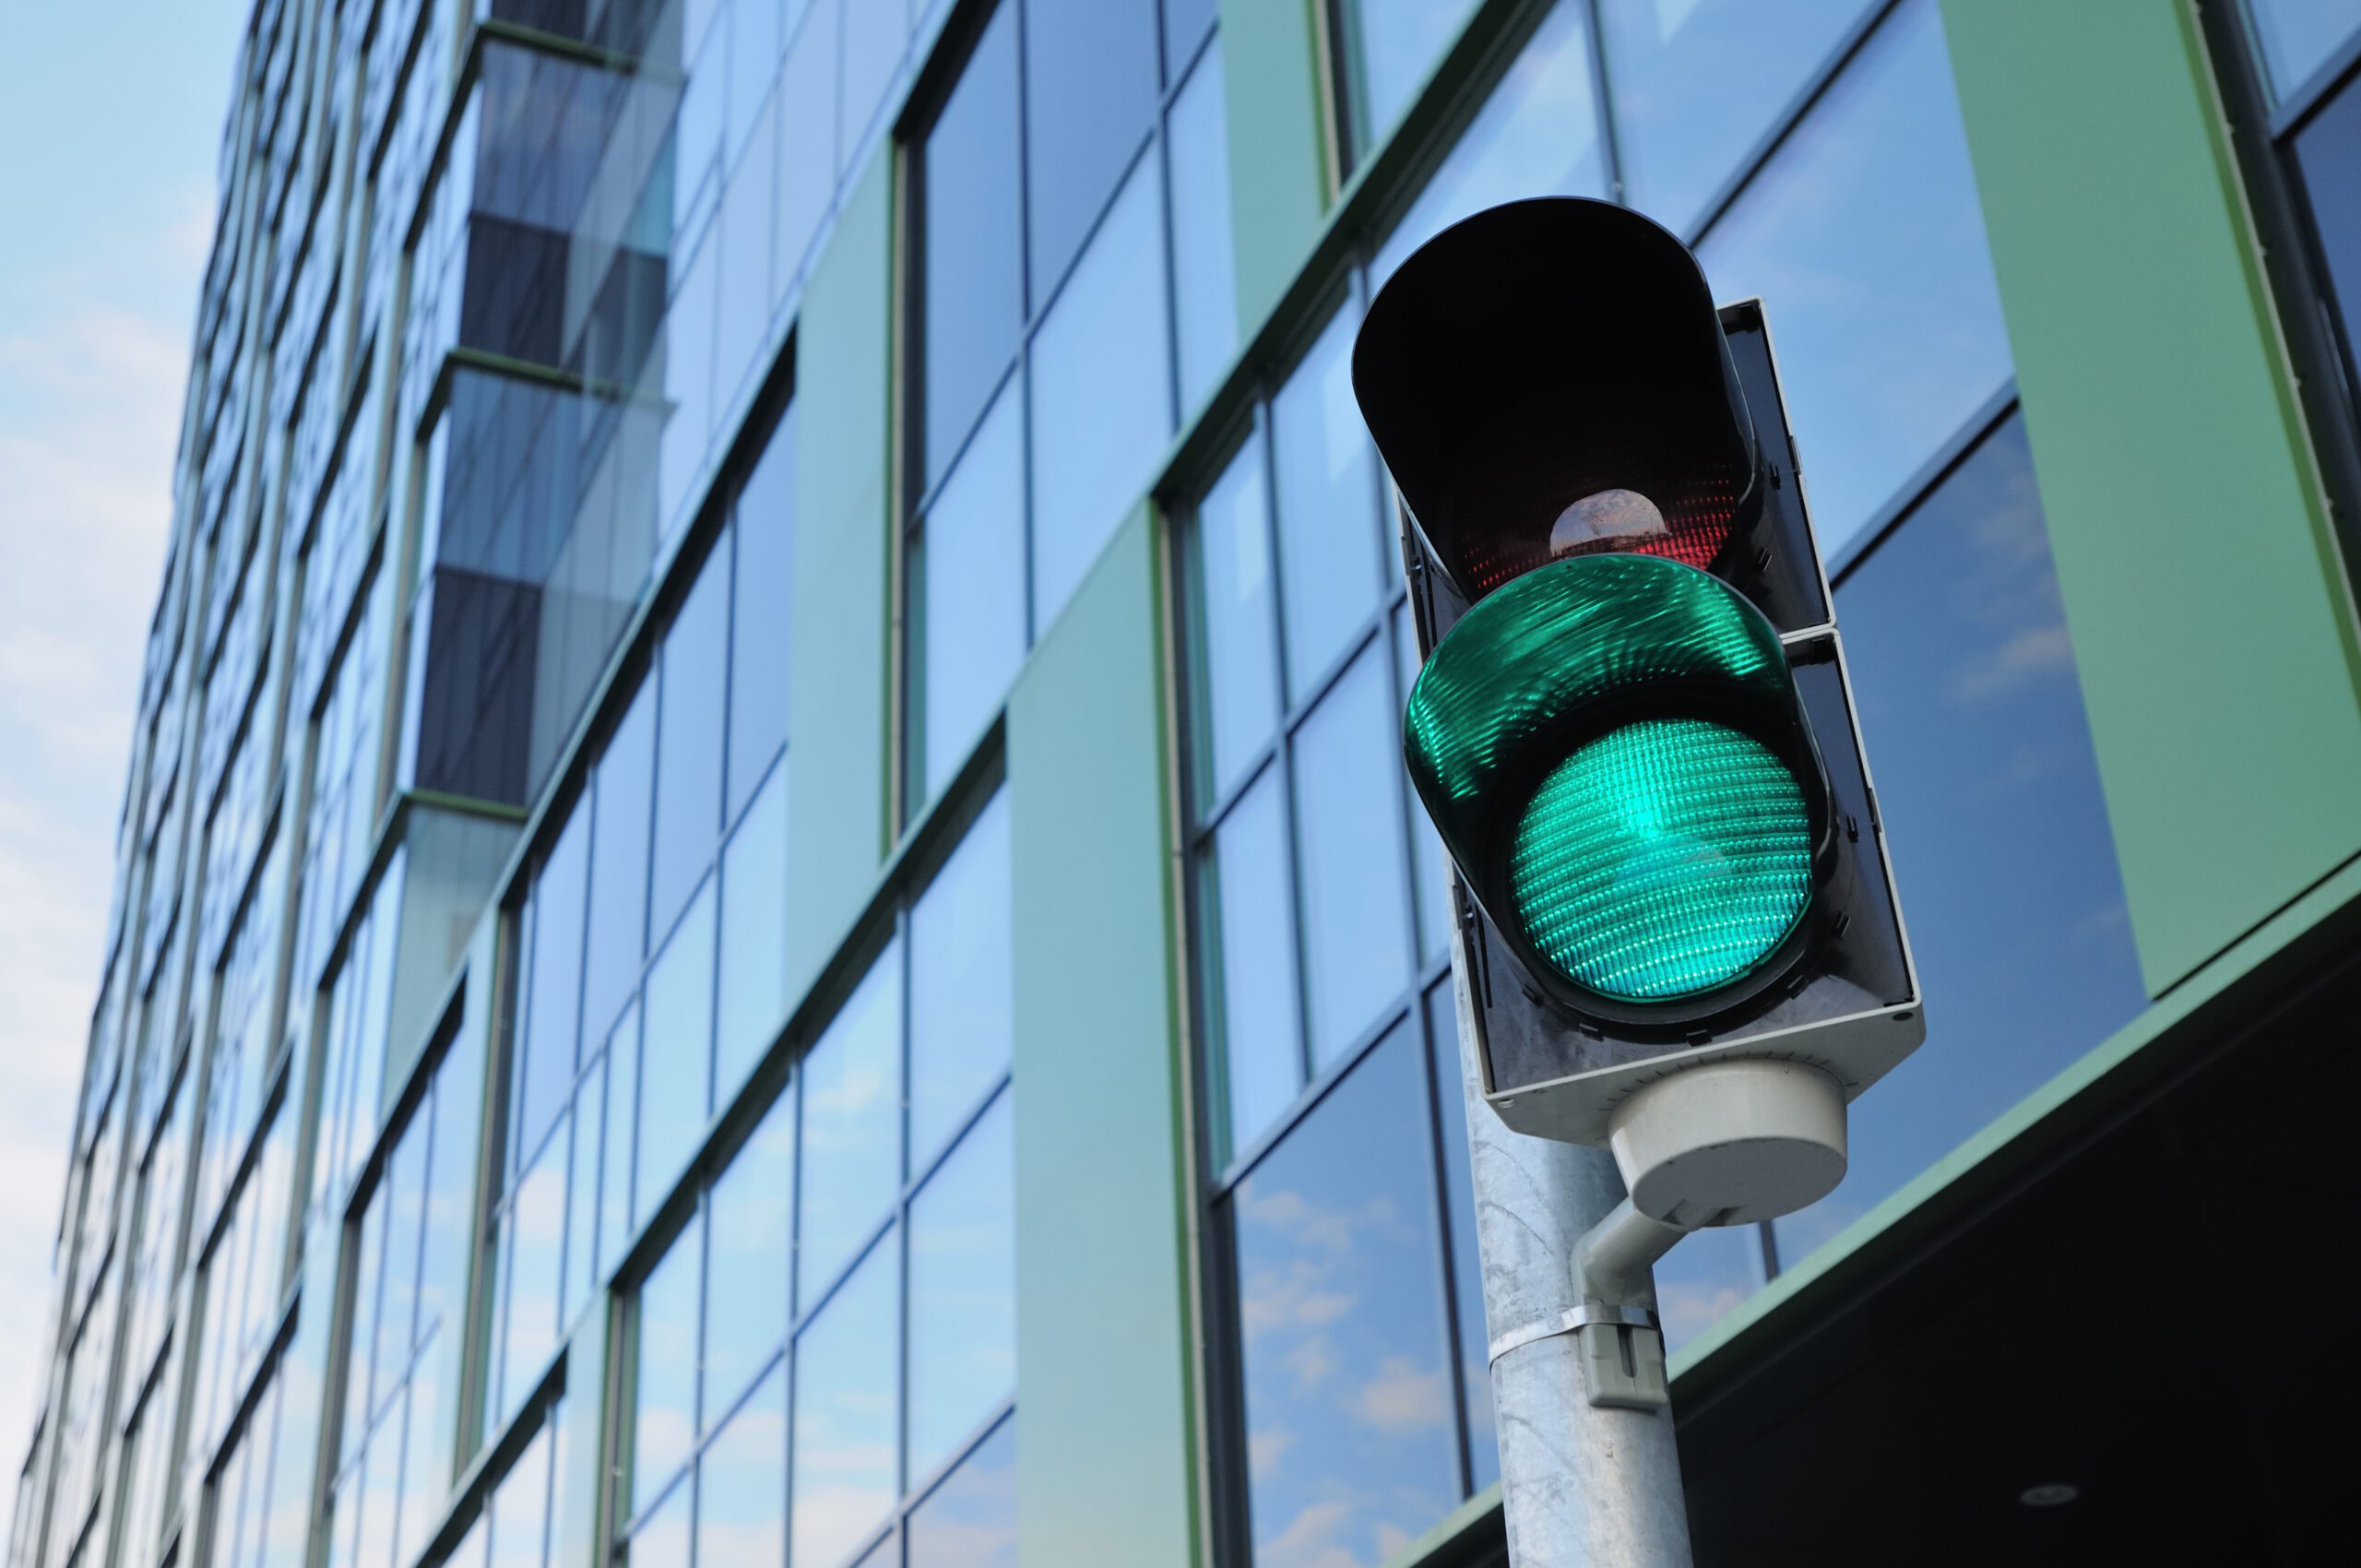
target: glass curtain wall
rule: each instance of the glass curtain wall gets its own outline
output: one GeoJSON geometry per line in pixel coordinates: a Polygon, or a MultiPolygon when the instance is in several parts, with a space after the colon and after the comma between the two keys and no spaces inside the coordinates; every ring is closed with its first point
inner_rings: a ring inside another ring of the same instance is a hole
{"type": "Polygon", "coordinates": [[[1008,832],[1005,799],[995,795],[895,922],[883,948],[795,1064],[751,1132],[700,1190],[694,1208],[631,1298],[628,1416],[620,1433],[617,1560],[639,1568],[894,1561],[906,1543],[910,1568],[1003,1561],[1013,1547],[1014,1319],[1008,832]]]}
{"type": "Polygon", "coordinates": [[[912,816],[951,780],[992,718],[1028,647],[1050,625],[1162,462],[1180,418],[1198,406],[1233,357],[1237,339],[1221,60],[1211,6],[1158,0],[1002,0],[979,22],[957,76],[910,148],[914,333],[906,552],[905,798],[912,816]]]}
{"type": "Polygon", "coordinates": [[[784,618],[780,613],[793,529],[789,471],[796,416],[790,403],[718,509],[719,526],[650,640],[647,666],[618,684],[615,718],[589,757],[573,802],[558,811],[512,922],[516,981],[506,1058],[504,1154],[487,1232],[495,1290],[487,1365],[486,1436],[501,1431],[536,1388],[564,1333],[605,1283],[783,1024],[788,762],[784,618]]]}
{"type": "MultiPolygon", "coordinates": [[[[1235,1353],[1216,1377],[1238,1432],[1239,1542],[1257,1562],[1284,1562],[1311,1542],[1340,1562],[1381,1563],[1493,1475],[1489,1399],[1448,974],[1444,861],[1400,773],[1399,714],[1416,663],[1388,494],[1349,391],[1349,351],[1361,302],[1426,237],[1491,203],[1554,192],[1624,199],[1694,244],[1719,298],[1764,297],[1846,630],[1895,860],[1934,1010],[1928,1045],[1885,1085],[1838,1194],[1779,1225],[1687,1239],[1656,1270],[1667,1336],[1675,1349],[2085,1050],[2144,1004],[2032,473],[2014,405],[2010,357],[1936,6],[1929,0],[1813,4],[1774,21],[1738,3],[1561,0],[1511,19],[1498,79],[1465,113],[1421,184],[1370,197],[1359,260],[1234,424],[1231,454],[1182,510],[1192,920],[1216,1301],[1235,1353]]],[[[1369,157],[1456,38],[1465,7],[1337,0],[1356,157],[1369,157]]]]}

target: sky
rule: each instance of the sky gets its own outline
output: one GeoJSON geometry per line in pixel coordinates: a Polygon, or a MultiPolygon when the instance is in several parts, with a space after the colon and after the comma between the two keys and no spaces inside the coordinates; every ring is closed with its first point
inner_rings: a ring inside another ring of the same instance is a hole
{"type": "Polygon", "coordinates": [[[14,1475],[39,1397],[50,1267],[75,1100],[104,938],[113,849],[148,621],[155,600],[171,517],[170,485],[198,287],[213,231],[217,157],[246,0],[0,0],[0,1462],[14,1475]]]}

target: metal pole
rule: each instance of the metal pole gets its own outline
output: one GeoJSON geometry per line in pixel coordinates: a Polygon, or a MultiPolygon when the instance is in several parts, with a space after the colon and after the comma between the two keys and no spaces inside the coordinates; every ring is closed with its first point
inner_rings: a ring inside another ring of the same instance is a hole
{"type": "Polygon", "coordinates": [[[1691,1556],[1671,1410],[1594,1407],[1584,1385],[1578,1336],[1561,1325],[1583,1305],[1574,1283],[1575,1251],[1584,1235],[1624,1199],[1624,1185],[1609,1153],[1511,1132],[1485,1101],[1474,1053],[1475,1024],[1464,944],[1454,942],[1454,992],[1489,1345],[1497,1347],[1491,1364],[1509,1554],[1513,1568],[1690,1568],[1691,1556]]]}

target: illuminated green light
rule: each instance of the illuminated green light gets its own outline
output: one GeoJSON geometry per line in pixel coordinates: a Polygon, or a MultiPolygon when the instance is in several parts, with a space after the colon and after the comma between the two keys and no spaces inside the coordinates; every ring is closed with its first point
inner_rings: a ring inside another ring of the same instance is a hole
{"type": "Polygon", "coordinates": [[[1510,850],[1509,892],[1535,949],[1567,978],[1596,993],[1628,1002],[1668,1001],[1711,992],[1747,974],[1776,949],[1804,913],[1811,890],[1811,834],[1804,794],[1791,770],[1759,742],[1737,731],[1698,719],[1666,719],[1631,722],[1584,744],[1549,771],[1518,821],[1510,850]]]}

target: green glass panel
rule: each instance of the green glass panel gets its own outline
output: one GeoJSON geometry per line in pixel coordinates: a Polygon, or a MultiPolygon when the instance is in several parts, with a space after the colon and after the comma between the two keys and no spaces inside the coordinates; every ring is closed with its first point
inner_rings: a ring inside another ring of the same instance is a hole
{"type": "Polygon", "coordinates": [[[1618,728],[1580,747],[1548,774],[1519,818],[1508,861],[1511,898],[1536,950],[1574,982],[1607,996],[1631,1002],[1663,1001],[1703,993],[1740,978],[1774,951],[1801,917],[1810,895],[1810,826],[1804,795],[1789,767],[1760,742],[1739,731],[1698,719],[1645,719],[1618,728]]]}

